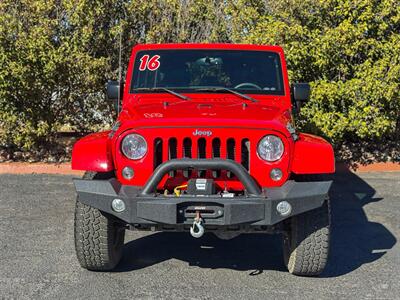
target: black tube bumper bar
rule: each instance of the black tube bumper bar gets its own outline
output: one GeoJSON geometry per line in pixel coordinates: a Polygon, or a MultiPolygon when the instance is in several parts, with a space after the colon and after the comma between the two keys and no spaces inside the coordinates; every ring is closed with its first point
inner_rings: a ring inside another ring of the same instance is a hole
{"type": "Polygon", "coordinates": [[[225,226],[246,224],[252,226],[273,225],[289,217],[320,207],[327,197],[332,181],[304,182],[287,181],[284,185],[278,188],[269,188],[262,190],[253,186],[254,180],[245,172],[238,167],[231,167],[232,161],[222,165],[219,159],[217,163],[209,162],[200,166],[193,160],[183,160],[182,164],[179,163],[177,168],[188,167],[204,167],[212,169],[227,169],[234,173],[242,182],[248,192],[247,196],[224,198],[219,195],[201,196],[184,195],[180,197],[151,194],[164,174],[175,168],[174,163],[167,162],[157,169],[144,188],[132,186],[123,186],[116,179],[102,180],[91,180],[75,179],[74,182],[79,201],[83,203],[115,216],[129,224],[151,226],[155,224],[172,225],[178,225],[192,224],[196,211],[200,211],[205,225],[212,225],[225,226]],[[287,201],[291,206],[290,214],[283,216],[277,212],[277,204],[282,201],[287,201]],[[125,202],[126,208],[123,212],[114,212],[111,204],[114,199],[120,199],[125,202]]]}
{"type": "Polygon", "coordinates": [[[155,192],[158,184],[167,173],[174,170],[194,169],[201,170],[226,170],[232,172],[244,186],[248,194],[253,195],[261,195],[261,189],[243,166],[230,159],[172,159],[158,166],[144,187],[141,193],[143,195],[148,195],[155,192]]]}

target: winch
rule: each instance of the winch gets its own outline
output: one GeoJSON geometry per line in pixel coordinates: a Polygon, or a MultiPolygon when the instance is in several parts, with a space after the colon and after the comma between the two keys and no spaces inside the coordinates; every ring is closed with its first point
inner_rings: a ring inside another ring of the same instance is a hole
{"type": "Polygon", "coordinates": [[[188,181],[187,190],[187,194],[194,195],[211,195],[216,194],[216,189],[215,184],[213,179],[199,178],[195,179],[191,179],[188,181]]]}
{"type": "MultiPolygon", "coordinates": [[[[216,194],[216,188],[213,179],[198,178],[196,179],[191,179],[188,181],[186,193],[189,195],[204,196],[216,194]]],[[[202,219],[199,211],[196,211],[196,216],[194,219],[193,224],[190,228],[190,234],[195,238],[199,238],[204,235],[205,229],[202,224],[204,219],[202,219]]]]}

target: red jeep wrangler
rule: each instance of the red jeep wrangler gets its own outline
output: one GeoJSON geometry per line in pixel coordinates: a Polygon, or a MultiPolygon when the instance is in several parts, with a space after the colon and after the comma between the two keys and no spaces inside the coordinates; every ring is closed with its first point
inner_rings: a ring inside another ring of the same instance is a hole
{"type": "Polygon", "coordinates": [[[119,82],[109,81],[107,87],[108,98],[116,101],[119,116],[111,130],[86,136],[74,145],[72,159],[72,169],[87,171],[83,179],[74,180],[77,196],[75,218],[75,244],[78,259],[82,267],[92,270],[112,270],[120,261],[124,239],[125,229],[161,231],[186,231],[198,239],[207,231],[221,238],[231,238],[243,233],[282,233],[284,261],[290,273],[301,275],[316,275],[323,271],[328,257],[330,226],[329,192],[332,181],[322,179],[321,175],[334,172],[334,154],[331,145],[321,137],[296,132],[293,116],[310,95],[310,86],[305,83],[289,85],[283,49],[275,46],[219,44],[158,44],[135,46],[132,51],[124,87],[119,82]]]}

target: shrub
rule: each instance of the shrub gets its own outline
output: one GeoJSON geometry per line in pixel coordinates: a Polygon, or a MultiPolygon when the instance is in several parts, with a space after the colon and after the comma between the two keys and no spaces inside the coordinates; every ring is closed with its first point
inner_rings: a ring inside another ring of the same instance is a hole
{"type": "Polygon", "coordinates": [[[294,0],[254,1],[236,1],[227,8],[227,12],[232,16],[232,37],[235,42],[241,42],[263,44],[276,44],[284,47],[287,58],[290,78],[292,82],[312,82],[311,101],[302,109],[301,122],[303,128],[323,135],[336,144],[345,141],[387,139],[400,138],[400,119],[399,115],[400,103],[399,89],[400,77],[400,7],[397,0],[365,0],[361,1],[343,0],[294,0]]]}

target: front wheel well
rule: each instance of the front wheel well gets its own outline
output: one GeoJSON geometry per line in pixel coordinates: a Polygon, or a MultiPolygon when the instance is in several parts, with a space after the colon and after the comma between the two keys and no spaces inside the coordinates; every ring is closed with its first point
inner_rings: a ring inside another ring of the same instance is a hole
{"type": "Polygon", "coordinates": [[[102,172],[86,171],[83,176],[83,179],[88,179],[93,180],[91,179],[100,180],[106,180],[117,177],[116,176],[115,172],[113,169],[112,171],[102,172]]]}
{"type": "Polygon", "coordinates": [[[291,173],[288,180],[293,180],[297,182],[312,182],[325,181],[329,181],[333,180],[333,174],[328,173],[310,174],[299,174],[291,173]]]}

